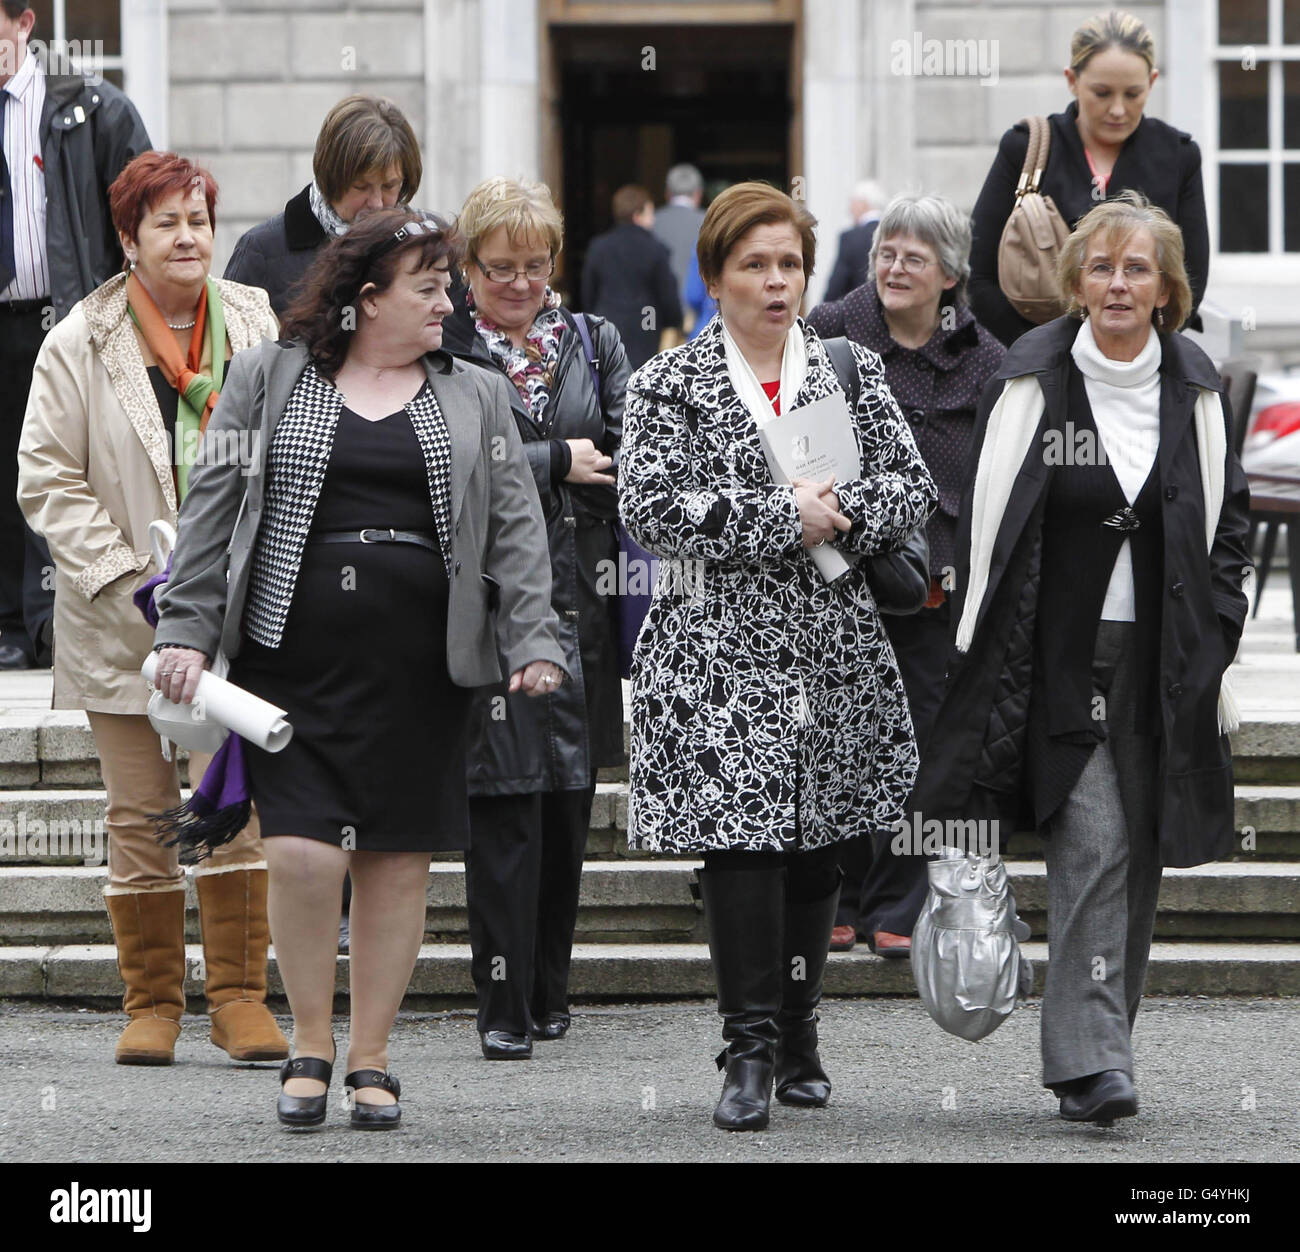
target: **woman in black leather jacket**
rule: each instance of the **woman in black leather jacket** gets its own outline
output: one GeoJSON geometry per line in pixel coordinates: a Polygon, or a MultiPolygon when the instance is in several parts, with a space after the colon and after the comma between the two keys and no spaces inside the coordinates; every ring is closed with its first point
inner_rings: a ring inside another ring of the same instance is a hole
{"type": "Polygon", "coordinates": [[[614,610],[618,553],[613,462],[621,443],[624,396],[629,370],[623,345],[612,323],[569,313],[547,283],[562,243],[562,221],[546,186],[495,178],[476,187],[464,204],[458,224],[467,238],[466,290],[444,327],[448,350],[508,377],[512,411],[537,485],[547,529],[553,576],[552,600],[571,679],[550,695],[530,702],[492,686],[476,692],[470,744],[471,846],[465,862],[473,972],[479,1002],[478,1025],[485,1058],[526,1059],[535,1039],[559,1039],[569,1028],[567,987],[581,873],[598,768],[624,761],[622,700],[614,610]]]}

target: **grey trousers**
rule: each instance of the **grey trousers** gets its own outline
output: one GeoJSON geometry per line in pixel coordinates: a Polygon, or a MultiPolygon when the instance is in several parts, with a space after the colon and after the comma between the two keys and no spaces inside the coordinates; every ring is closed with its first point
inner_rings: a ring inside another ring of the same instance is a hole
{"type": "Polygon", "coordinates": [[[1063,1095],[1073,1081],[1111,1068],[1133,1074],[1130,1035],[1141,1000],[1152,939],[1161,876],[1156,825],[1156,800],[1159,740],[1132,733],[1134,684],[1132,623],[1101,622],[1094,661],[1094,688],[1104,699],[1108,737],[1092,753],[1075,787],[1043,831],[1047,873],[1049,963],[1041,1012],[1043,1084],[1063,1095]]]}

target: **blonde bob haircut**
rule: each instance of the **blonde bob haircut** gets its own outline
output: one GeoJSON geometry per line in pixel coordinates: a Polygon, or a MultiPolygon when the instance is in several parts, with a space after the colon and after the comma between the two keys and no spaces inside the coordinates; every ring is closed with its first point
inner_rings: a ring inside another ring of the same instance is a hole
{"type": "Polygon", "coordinates": [[[701,279],[707,284],[718,282],[729,254],[743,236],[757,225],[791,224],[800,236],[804,278],[811,278],[814,269],[816,246],[816,219],[798,202],[782,191],[767,183],[751,181],[730,186],[713,201],[701,225],[697,243],[697,256],[701,279]]]}
{"type": "Polygon", "coordinates": [[[563,245],[563,219],[553,200],[549,187],[544,182],[530,182],[494,177],[484,181],[472,190],[464,203],[457,224],[466,241],[466,262],[479,260],[478,249],[483,240],[499,227],[504,226],[512,248],[532,237],[543,241],[553,259],[557,257],[563,245]]]}
{"type": "Polygon", "coordinates": [[[1155,263],[1164,281],[1170,299],[1163,307],[1164,319],[1162,329],[1174,332],[1183,326],[1192,310],[1192,294],[1185,267],[1182,231],[1163,210],[1151,204],[1139,191],[1126,190],[1114,198],[1098,204],[1081,219],[1063,246],[1058,261],[1057,275],[1060,289],[1069,302],[1067,312],[1082,319],[1088,312],[1079,302],[1078,289],[1089,244],[1094,235],[1100,234],[1113,244],[1121,243],[1137,230],[1145,228],[1153,236],[1156,252],[1155,263]]]}

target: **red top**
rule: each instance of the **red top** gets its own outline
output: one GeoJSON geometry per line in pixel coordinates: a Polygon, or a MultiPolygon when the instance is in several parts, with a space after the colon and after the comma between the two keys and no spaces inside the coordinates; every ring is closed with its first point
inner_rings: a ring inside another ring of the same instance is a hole
{"type": "Polygon", "coordinates": [[[763,390],[767,397],[772,403],[775,415],[780,416],[780,403],[779,399],[780,383],[779,378],[778,380],[761,384],[763,390]]]}
{"type": "Polygon", "coordinates": [[[1095,182],[1099,187],[1103,196],[1105,195],[1110,175],[1104,175],[1099,174],[1095,165],[1091,153],[1085,148],[1085,155],[1089,167],[1094,177],[1095,182]]]}

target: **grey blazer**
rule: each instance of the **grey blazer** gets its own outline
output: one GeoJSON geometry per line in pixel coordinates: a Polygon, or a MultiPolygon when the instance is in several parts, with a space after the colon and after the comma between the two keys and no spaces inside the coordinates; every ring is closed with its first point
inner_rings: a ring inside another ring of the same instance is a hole
{"type": "MultiPolygon", "coordinates": [[[[447,665],[452,680],[465,688],[490,684],[539,659],[566,669],[550,601],[551,577],[546,534],[536,488],[511,413],[505,376],[464,365],[442,352],[423,358],[427,376],[448,427],[451,444],[450,511],[452,522],[452,570],[447,637],[447,665]]],[[[296,341],[265,342],[234,357],[209,425],[205,463],[195,470],[181,513],[170,579],[156,600],[161,614],[154,640],[236,657],[242,642],[242,621],[263,507],[268,453],[277,423],[308,360],[307,349],[296,341]]],[[[381,637],[383,622],[376,622],[376,639],[381,637]]]]}

